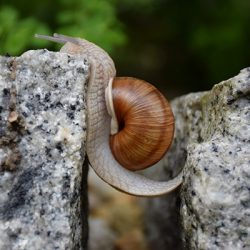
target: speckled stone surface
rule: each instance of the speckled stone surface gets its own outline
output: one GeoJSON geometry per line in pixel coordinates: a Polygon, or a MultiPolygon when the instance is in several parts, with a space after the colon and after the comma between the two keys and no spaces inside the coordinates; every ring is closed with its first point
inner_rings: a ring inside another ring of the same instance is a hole
{"type": "Polygon", "coordinates": [[[47,50],[38,50],[36,51],[29,51],[18,57],[0,57],[0,185],[0,249],[8,250],[69,249],[85,249],[87,236],[87,190],[86,186],[87,170],[86,163],[84,166],[85,152],[86,127],[85,118],[86,114],[85,109],[86,84],[89,73],[89,66],[87,61],[79,57],[73,57],[63,53],[48,52],[47,50]]]}
{"type": "Polygon", "coordinates": [[[204,250],[223,249],[231,250],[250,249],[250,67],[243,70],[235,77],[215,85],[211,91],[191,94],[175,99],[172,104],[176,120],[176,132],[173,145],[163,163],[164,167],[160,170],[162,179],[169,177],[184,165],[184,182],[181,188],[180,198],[178,191],[164,197],[148,200],[146,208],[146,223],[150,244],[160,250],[167,249],[200,249],[204,250]],[[185,243],[181,244],[181,236],[185,243]]]}
{"type": "Polygon", "coordinates": [[[182,206],[181,210],[185,235],[186,248],[191,249],[225,249],[229,250],[244,249],[250,249],[250,68],[246,68],[237,76],[214,86],[210,92],[201,96],[200,102],[201,106],[199,124],[196,128],[198,135],[197,139],[187,146],[188,155],[185,167],[185,176],[182,191],[182,206]]]}

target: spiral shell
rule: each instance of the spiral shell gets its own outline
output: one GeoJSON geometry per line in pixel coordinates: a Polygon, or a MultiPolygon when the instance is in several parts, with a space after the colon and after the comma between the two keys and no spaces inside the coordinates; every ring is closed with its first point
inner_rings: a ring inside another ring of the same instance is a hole
{"type": "Polygon", "coordinates": [[[115,159],[124,167],[133,171],[144,169],[158,162],[164,155],[170,146],[173,138],[174,130],[174,117],[170,106],[162,94],[152,85],[142,80],[129,77],[116,77],[113,82],[112,92],[114,109],[119,128],[117,133],[110,136],[110,146],[115,159]]]}

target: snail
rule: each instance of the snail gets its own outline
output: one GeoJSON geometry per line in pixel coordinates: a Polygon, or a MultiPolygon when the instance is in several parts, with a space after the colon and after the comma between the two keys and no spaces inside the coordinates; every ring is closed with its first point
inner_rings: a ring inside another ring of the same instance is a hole
{"type": "Polygon", "coordinates": [[[133,171],[143,169],[159,161],[171,144],[174,128],[174,121],[172,112],[170,106],[160,92],[150,84],[138,79],[125,77],[123,78],[116,78],[116,71],[113,61],[105,51],[96,45],[84,39],[71,37],[54,33],[54,36],[38,35],[34,35],[38,38],[44,39],[64,44],[60,51],[65,53],[83,55],[88,58],[90,65],[90,74],[87,93],[87,154],[90,165],[101,179],[120,191],[133,195],[142,196],[156,196],[171,192],[182,183],[182,172],[172,179],[167,181],[154,181],[133,171]],[[132,143],[128,143],[120,147],[116,145],[119,137],[125,138],[124,140],[136,139],[132,143]],[[146,160],[143,158],[137,159],[134,153],[144,151],[150,158],[146,160]],[[140,145],[135,149],[131,148],[140,140],[140,145]],[[158,120],[152,122],[150,117],[156,117],[158,120]],[[122,112],[116,110],[121,107],[126,109],[122,112]],[[161,134],[156,137],[157,130],[161,130],[161,134]],[[154,149],[148,150],[146,147],[152,145],[154,149]],[[127,116],[135,116],[132,120],[127,116]],[[149,106],[150,111],[146,110],[146,106],[149,106]],[[130,139],[125,133],[131,134],[130,139]],[[124,152],[128,157],[121,156],[124,152]],[[160,151],[159,146],[164,146],[160,151]],[[140,134],[135,134],[138,130],[140,134]],[[139,99],[138,94],[142,95],[139,99]],[[156,157],[154,154],[157,150],[156,157]]]}

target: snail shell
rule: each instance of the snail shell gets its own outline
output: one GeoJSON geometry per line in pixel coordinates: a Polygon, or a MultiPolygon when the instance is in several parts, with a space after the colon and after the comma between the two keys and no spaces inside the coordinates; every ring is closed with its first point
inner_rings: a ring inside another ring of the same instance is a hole
{"type": "Polygon", "coordinates": [[[112,91],[113,105],[115,116],[112,126],[113,130],[110,137],[110,144],[111,150],[116,160],[124,167],[133,171],[145,169],[159,161],[165,154],[172,142],[174,131],[174,117],[170,106],[163,95],[152,85],[142,80],[130,77],[116,77],[113,82],[112,91]]]}

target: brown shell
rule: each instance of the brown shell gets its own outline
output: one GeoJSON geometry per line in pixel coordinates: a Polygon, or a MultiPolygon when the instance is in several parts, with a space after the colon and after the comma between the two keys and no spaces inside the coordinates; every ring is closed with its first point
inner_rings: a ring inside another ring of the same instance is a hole
{"type": "Polygon", "coordinates": [[[134,171],[144,169],[158,162],[164,155],[170,146],[173,138],[174,130],[174,117],[170,106],[163,95],[152,85],[142,80],[129,77],[118,77],[114,79],[112,92],[115,112],[119,125],[119,131],[117,134],[110,136],[110,146],[113,154],[117,161],[124,167],[134,171]]]}

